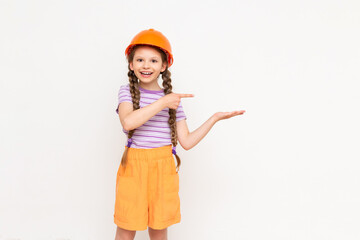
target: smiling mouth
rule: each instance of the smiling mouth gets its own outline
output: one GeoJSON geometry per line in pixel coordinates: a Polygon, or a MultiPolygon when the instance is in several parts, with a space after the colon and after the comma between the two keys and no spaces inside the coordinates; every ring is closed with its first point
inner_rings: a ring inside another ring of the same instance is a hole
{"type": "Polygon", "coordinates": [[[152,75],[152,72],[140,72],[143,77],[148,77],[152,75]]]}

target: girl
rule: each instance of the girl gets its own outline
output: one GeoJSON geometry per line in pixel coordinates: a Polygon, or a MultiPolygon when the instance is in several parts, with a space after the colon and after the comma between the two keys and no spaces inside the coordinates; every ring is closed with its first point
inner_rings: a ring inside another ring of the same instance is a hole
{"type": "Polygon", "coordinates": [[[169,41],[162,33],[153,29],[142,31],[135,36],[125,52],[128,62],[128,71],[129,83],[119,88],[117,112],[124,131],[128,137],[128,143],[125,147],[122,159],[117,173],[115,209],[114,214],[114,222],[117,226],[116,236],[115,240],[126,239],[134,239],[137,230],[146,230],[149,225],[149,235],[151,240],[160,239],[167,239],[167,227],[181,221],[179,191],[179,177],[178,172],[181,161],[176,152],[177,140],[186,151],[193,148],[209,131],[217,121],[239,115],[246,111],[217,112],[196,130],[190,133],[186,123],[186,116],[181,105],[181,98],[195,97],[193,94],[180,94],[172,92],[171,74],[168,69],[173,63],[173,57],[169,41]],[[158,85],[158,79],[161,74],[163,89],[158,85]],[[172,154],[175,156],[177,163],[176,168],[172,154]]]}

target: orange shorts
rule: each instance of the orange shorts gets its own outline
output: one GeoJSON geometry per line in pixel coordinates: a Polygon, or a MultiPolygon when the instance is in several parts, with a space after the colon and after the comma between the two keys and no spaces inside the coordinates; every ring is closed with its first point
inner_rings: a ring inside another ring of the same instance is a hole
{"type": "Polygon", "coordinates": [[[148,226],[154,229],[163,229],[169,226],[180,222],[181,218],[180,209],[179,186],[179,176],[176,170],[175,159],[172,154],[172,145],[169,145],[161,147],[148,149],[128,148],[128,154],[127,165],[125,169],[120,165],[117,173],[116,188],[116,194],[114,214],[114,222],[118,227],[130,230],[146,230],[148,226]]]}

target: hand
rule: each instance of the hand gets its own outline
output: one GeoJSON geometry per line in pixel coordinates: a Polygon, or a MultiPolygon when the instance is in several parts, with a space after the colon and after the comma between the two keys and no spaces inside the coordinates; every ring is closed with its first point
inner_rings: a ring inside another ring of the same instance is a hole
{"type": "Polygon", "coordinates": [[[243,114],[246,111],[244,110],[239,110],[241,111],[224,112],[218,112],[213,115],[213,116],[215,119],[217,121],[230,118],[235,116],[243,114]]]}
{"type": "Polygon", "coordinates": [[[195,97],[194,96],[193,94],[183,94],[171,93],[166,95],[161,98],[165,105],[165,107],[167,107],[171,109],[177,109],[180,103],[181,98],[191,97],[195,97]]]}

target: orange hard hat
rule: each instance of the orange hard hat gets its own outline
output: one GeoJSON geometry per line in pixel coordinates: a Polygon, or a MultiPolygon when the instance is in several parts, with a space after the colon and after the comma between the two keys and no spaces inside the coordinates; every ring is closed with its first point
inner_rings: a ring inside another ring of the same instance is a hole
{"type": "Polygon", "coordinates": [[[125,49],[125,54],[127,58],[135,45],[149,45],[157,47],[164,51],[167,56],[168,63],[169,67],[173,64],[173,56],[170,43],[166,37],[160,32],[153,29],[147,29],[149,30],[144,30],[137,34],[132,40],[129,46],[125,49]]]}

